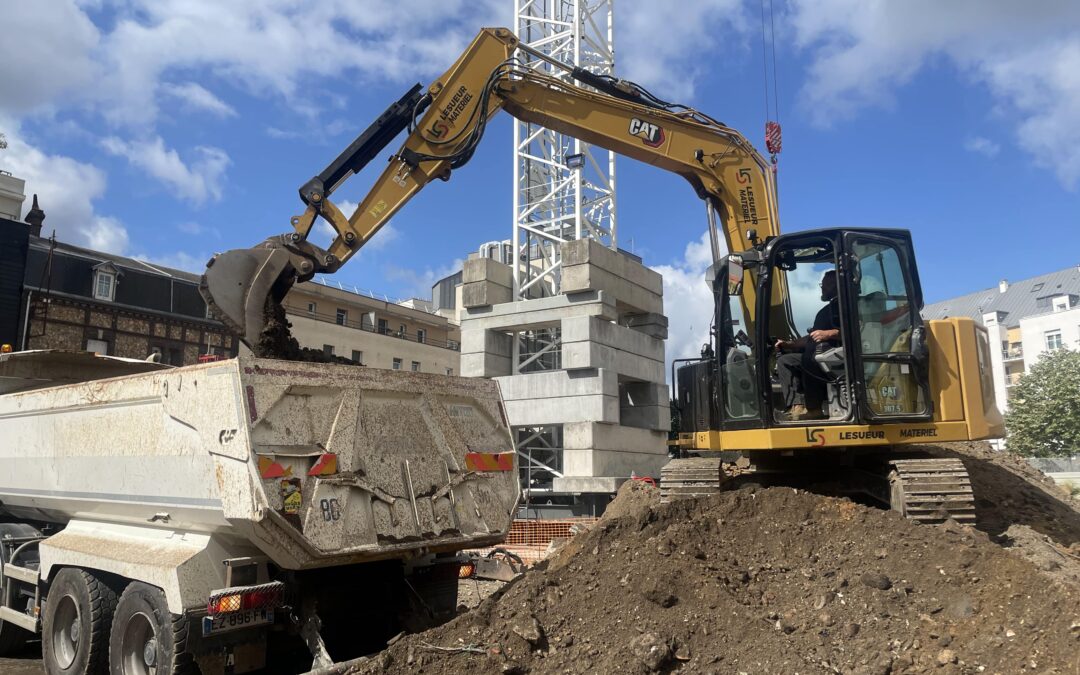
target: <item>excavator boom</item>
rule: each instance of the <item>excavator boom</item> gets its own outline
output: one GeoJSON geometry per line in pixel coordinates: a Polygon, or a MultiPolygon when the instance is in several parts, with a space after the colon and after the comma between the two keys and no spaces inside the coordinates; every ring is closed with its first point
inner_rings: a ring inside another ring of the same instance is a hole
{"type": "MultiPolygon", "coordinates": [[[[500,110],[683,176],[708,206],[711,224],[713,212],[719,216],[720,225],[712,229],[714,255],[719,256],[721,236],[731,250],[752,237],[766,239],[779,234],[774,179],[767,160],[738,132],[695,110],[661,101],[635,84],[566,66],[534,53],[553,69],[547,72],[528,67],[513,56],[517,49],[528,51],[507,28],[484,28],[456,62],[422,93],[418,84],[395,103],[320,174],[301,186],[300,195],[307,209],[291,219],[292,232],[268,239],[255,248],[227,251],[210,260],[200,290],[214,312],[250,346],[256,345],[270,307],[281,301],[293,283],[311,278],[315,273],[333,273],[350,258],[417,193],[434,179],[449,180],[452,172],[468,162],[484,134],[488,119],[500,110]],[[329,198],[335,189],[379,154],[401,131],[408,129],[408,137],[351,216],[344,215],[329,198]],[[317,217],[328,222],[337,234],[327,250],[312,244],[308,238],[317,217]]],[[[752,287],[746,300],[752,308],[752,287]]]]}

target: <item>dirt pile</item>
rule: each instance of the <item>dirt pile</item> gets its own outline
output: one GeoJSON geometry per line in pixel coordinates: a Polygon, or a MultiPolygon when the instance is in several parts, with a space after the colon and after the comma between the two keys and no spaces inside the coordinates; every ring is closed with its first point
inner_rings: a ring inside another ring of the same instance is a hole
{"type": "Polygon", "coordinates": [[[935,455],[960,457],[968,470],[976,498],[977,527],[993,540],[1010,551],[1027,559],[1042,571],[1064,581],[1080,584],[1080,502],[1074,499],[1051,479],[1020,457],[1006,452],[993,451],[986,442],[973,443],[954,443],[923,447],[935,455]]]}
{"type": "Polygon", "coordinates": [[[253,353],[260,358],[326,363],[336,363],[350,365],[364,365],[356,361],[343,357],[327,354],[320,350],[300,347],[298,341],[291,335],[291,324],[288,320],[284,306],[269,296],[264,307],[264,317],[266,324],[253,348],[253,353]]]}
{"type": "Polygon", "coordinates": [[[659,506],[654,494],[641,485],[626,489],[629,506],[617,499],[611,512],[591,530],[575,538],[544,567],[529,573],[468,613],[437,629],[403,638],[386,651],[354,667],[356,673],[582,673],[586,672],[817,673],[1076,673],[1080,666],[1080,588],[1046,577],[1026,561],[1002,549],[984,533],[950,523],[941,527],[919,526],[892,513],[786,488],[747,489],[659,506]]]}

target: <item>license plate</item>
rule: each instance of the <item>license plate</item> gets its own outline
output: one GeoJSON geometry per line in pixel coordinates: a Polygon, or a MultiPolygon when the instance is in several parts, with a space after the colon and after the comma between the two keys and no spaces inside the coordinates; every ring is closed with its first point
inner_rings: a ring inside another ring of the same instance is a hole
{"type": "Polygon", "coordinates": [[[272,624],[274,620],[274,609],[258,609],[203,617],[203,637],[248,627],[272,624]]]}

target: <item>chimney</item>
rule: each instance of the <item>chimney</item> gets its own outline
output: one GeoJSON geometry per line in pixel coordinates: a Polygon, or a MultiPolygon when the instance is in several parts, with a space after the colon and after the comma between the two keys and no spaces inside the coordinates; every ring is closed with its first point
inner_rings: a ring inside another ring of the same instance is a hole
{"type": "Polygon", "coordinates": [[[30,226],[30,235],[37,237],[41,237],[42,224],[46,214],[39,208],[37,195],[36,192],[33,196],[32,208],[29,210],[24,219],[26,223],[30,226]]]}
{"type": "Polygon", "coordinates": [[[999,292],[1003,294],[1009,289],[1009,283],[1006,278],[999,281],[999,292]]]}

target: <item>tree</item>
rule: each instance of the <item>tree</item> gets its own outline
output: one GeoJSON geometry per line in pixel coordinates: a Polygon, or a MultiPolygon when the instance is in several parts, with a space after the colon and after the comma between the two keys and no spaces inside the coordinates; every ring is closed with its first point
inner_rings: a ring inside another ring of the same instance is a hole
{"type": "Polygon", "coordinates": [[[1080,451],[1080,352],[1067,349],[1058,349],[1042,355],[1027,374],[1022,376],[1012,390],[1006,420],[1009,450],[1023,455],[1037,457],[1070,456],[1080,451]]]}

